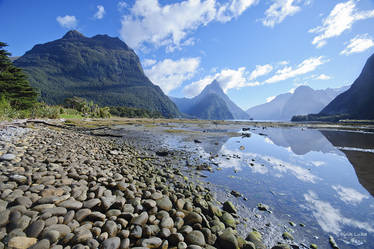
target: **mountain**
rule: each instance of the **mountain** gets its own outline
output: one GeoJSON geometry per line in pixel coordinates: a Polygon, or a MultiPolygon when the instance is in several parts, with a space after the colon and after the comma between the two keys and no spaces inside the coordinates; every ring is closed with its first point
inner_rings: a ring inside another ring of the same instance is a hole
{"type": "Polygon", "coordinates": [[[335,115],[344,116],[351,119],[374,119],[374,108],[373,110],[374,102],[374,54],[369,57],[361,73],[348,90],[342,93],[338,96],[321,111],[318,116],[330,116],[335,115]]]}
{"type": "Polygon", "coordinates": [[[230,99],[223,91],[218,82],[215,79],[211,84],[207,85],[199,95],[193,98],[171,98],[178,107],[180,111],[190,116],[197,117],[203,119],[221,120],[240,119],[249,119],[249,116],[233,102],[230,99]]]}
{"type": "Polygon", "coordinates": [[[287,93],[279,95],[269,102],[264,104],[253,107],[247,110],[247,113],[252,117],[257,120],[276,120],[289,121],[293,116],[298,115],[304,115],[310,113],[317,113],[321,111],[327,104],[339,94],[349,88],[346,86],[341,88],[333,89],[318,90],[314,90],[308,86],[300,86],[292,93],[287,93]]]}
{"type": "Polygon", "coordinates": [[[36,45],[13,63],[17,66],[21,67],[28,76],[32,86],[40,90],[41,99],[49,104],[61,104],[66,98],[75,96],[85,98],[103,106],[119,106],[136,107],[159,112],[168,118],[181,115],[176,106],[162,91],[159,87],[154,85],[145,75],[138,57],[132,49],[119,39],[103,35],[99,35],[89,38],[76,31],[69,31],[60,39],[48,43],[36,45]]]}

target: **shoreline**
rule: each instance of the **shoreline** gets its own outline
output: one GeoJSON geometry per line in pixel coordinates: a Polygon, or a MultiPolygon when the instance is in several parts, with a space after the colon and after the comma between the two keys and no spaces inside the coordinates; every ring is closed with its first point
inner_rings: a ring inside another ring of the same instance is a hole
{"type": "MultiPolygon", "coordinates": [[[[1,248],[29,248],[67,248],[84,248],[85,244],[92,248],[128,248],[138,246],[153,248],[171,248],[175,246],[179,248],[200,248],[192,245],[196,245],[206,248],[250,248],[251,243],[236,235],[235,229],[239,219],[236,208],[228,203],[223,208],[217,201],[213,200],[209,190],[185,177],[178,165],[171,165],[163,158],[133,149],[127,145],[121,145],[113,139],[95,137],[78,132],[56,128],[51,129],[43,127],[33,127],[17,141],[13,140],[2,148],[1,176],[2,180],[0,187],[1,197],[0,228],[1,248]]],[[[258,233],[254,232],[250,240],[261,248],[265,248],[258,233]]]]}

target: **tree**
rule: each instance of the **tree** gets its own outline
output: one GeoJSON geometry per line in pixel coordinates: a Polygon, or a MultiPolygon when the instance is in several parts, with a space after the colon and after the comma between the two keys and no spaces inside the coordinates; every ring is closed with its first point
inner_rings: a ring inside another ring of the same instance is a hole
{"type": "Polygon", "coordinates": [[[2,49],[8,45],[6,43],[0,42],[0,95],[3,95],[10,103],[13,108],[20,109],[27,109],[33,106],[36,102],[37,98],[37,94],[35,90],[30,85],[28,81],[26,76],[20,68],[15,67],[9,58],[11,54],[4,49],[2,49]]]}

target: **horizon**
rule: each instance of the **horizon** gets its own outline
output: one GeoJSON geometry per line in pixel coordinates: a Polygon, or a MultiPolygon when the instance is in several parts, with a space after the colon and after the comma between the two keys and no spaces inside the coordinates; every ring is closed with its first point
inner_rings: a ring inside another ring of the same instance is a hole
{"type": "Polygon", "coordinates": [[[154,0],[118,1],[103,2],[99,1],[66,1],[62,3],[53,3],[43,0],[36,3],[22,2],[24,8],[19,8],[21,1],[0,1],[1,13],[0,22],[4,24],[0,40],[8,44],[7,50],[14,56],[21,56],[35,45],[59,39],[70,30],[74,29],[88,37],[103,34],[119,38],[136,51],[140,59],[146,74],[154,84],[159,85],[166,95],[176,97],[194,97],[208,84],[217,79],[224,91],[236,104],[244,110],[263,103],[277,95],[291,91],[301,85],[307,85],[316,90],[330,88],[337,88],[351,84],[359,75],[366,61],[373,52],[374,47],[372,26],[374,21],[374,2],[370,0],[327,1],[315,0],[277,0],[267,1],[245,0],[223,2],[214,0],[198,1],[189,0],[181,1],[160,1],[154,0]],[[252,34],[256,34],[257,39],[253,39],[252,34]]]}

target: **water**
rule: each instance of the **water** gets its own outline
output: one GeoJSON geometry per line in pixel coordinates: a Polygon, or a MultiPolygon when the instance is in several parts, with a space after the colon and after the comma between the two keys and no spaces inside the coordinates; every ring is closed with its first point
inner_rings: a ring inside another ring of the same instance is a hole
{"type": "Polygon", "coordinates": [[[374,134],[367,133],[332,131],[323,131],[295,128],[271,128],[263,130],[251,131],[251,137],[247,138],[236,137],[230,138],[222,144],[221,148],[216,150],[218,157],[214,159],[223,170],[208,174],[207,180],[218,185],[238,191],[249,200],[244,204],[251,208],[255,207],[259,202],[269,205],[274,215],[286,221],[305,224],[305,227],[298,226],[293,229],[302,232],[309,242],[315,243],[323,248],[328,248],[328,235],[332,235],[341,248],[374,248],[374,138],[374,134]]]}

